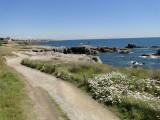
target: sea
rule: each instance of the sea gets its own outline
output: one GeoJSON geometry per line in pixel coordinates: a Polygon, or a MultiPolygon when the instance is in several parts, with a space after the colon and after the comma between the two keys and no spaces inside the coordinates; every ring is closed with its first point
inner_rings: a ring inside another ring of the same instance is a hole
{"type": "Polygon", "coordinates": [[[102,62],[102,63],[118,67],[136,67],[132,65],[133,61],[139,63],[141,63],[136,66],[141,67],[155,69],[160,69],[160,58],[154,58],[156,57],[150,58],[144,58],[140,56],[143,54],[153,54],[157,52],[159,48],[150,48],[148,47],[151,46],[160,46],[160,37],[156,37],[158,38],[128,38],[110,39],[92,39],[74,40],[70,40],[54,41],[44,42],[40,43],[40,45],[53,46],[59,47],[63,46],[67,47],[84,45],[101,46],[115,47],[119,48],[123,48],[127,46],[130,43],[140,46],[145,46],[149,48],[137,48],[131,49],[130,48],[131,53],[127,54],[115,53],[102,53],[98,54],[102,62]],[[141,64],[142,63],[144,64],[141,64]]]}

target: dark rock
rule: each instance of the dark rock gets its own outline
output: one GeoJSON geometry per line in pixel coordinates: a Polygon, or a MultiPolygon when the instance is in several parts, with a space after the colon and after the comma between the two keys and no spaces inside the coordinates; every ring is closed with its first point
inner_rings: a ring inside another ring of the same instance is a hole
{"type": "Polygon", "coordinates": [[[92,60],[99,63],[102,63],[101,59],[97,56],[92,56],[92,60]]]}
{"type": "Polygon", "coordinates": [[[115,52],[111,49],[104,49],[103,52],[115,52]]]}
{"type": "Polygon", "coordinates": [[[72,52],[71,48],[68,48],[67,51],[68,53],[72,53],[72,52]]]}
{"type": "Polygon", "coordinates": [[[43,52],[45,51],[41,49],[40,51],[39,49],[39,52],[43,52]]]}
{"type": "Polygon", "coordinates": [[[45,52],[51,51],[51,49],[44,49],[44,53],[45,52]]]}
{"type": "Polygon", "coordinates": [[[97,50],[93,47],[93,48],[90,46],[78,46],[76,47],[65,48],[63,52],[65,54],[72,54],[70,53],[77,54],[83,54],[92,55],[97,54],[100,52],[97,50]]]}
{"type": "Polygon", "coordinates": [[[144,54],[140,55],[143,57],[150,58],[160,58],[160,49],[154,54],[144,54]]]}
{"type": "Polygon", "coordinates": [[[151,46],[151,48],[160,48],[160,46],[151,46]]]}
{"type": "Polygon", "coordinates": [[[136,44],[127,44],[129,45],[124,48],[143,48],[145,47],[134,45],[136,44]]]}
{"type": "Polygon", "coordinates": [[[130,50],[126,49],[121,49],[117,52],[124,54],[129,54],[130,52],[130,50]]]}
{"type": "Polygon", "coordinates": [[[61,78],[61,74],[59,73],[57,73],[56,76],[56,78],[61,78]]]}
{"type": "Polygon", "coordinates": [[[160,53],[159,55],[158,51],[159,53],[160,51],[159,51],[158,50],[156,54],[143,54],[140,56],[147,58],[160,58],[160,53]]]}
{"type": "Polygon", "coordinates": [[[35,52],[39,52],[39,50],[34,49],[31,51],[35,52]]]}
{"type": "Polygon", "coordinates": [[[115,51],[113,52],[118,52],[118,50],[115,46],[114,48],[111,48],[115,51]]]}
{"type": "Polygon", "coordinates": [[[91,49],[86,47],[71,47],[71,51],[75,54],[86,54],[90,55],[91,53],[91,49]]]}
{"type": "Polygon", "coordinates": [[[117,52],[118,51],[117,48],[113,47],[115,48],[104,47],[106,46],[102,47],[99,47],[98,45],[97,50],[100,52],[117,52]]]}
{"type": "Polygon", "coordinates": [[[160,55],[160,49],[159,49],[156,54],[156,55],[160,55]]]}
{"type": "Polygon", "coordinates": [[[136,45],[134,44],[127,44],[129,45],[125,47],[127,48],[136,48],[136,45]]]}
{"type": "Polygon", "coordinates": [[[56,48],[53,48],[50,50],[56,52],[56,48]]]}
{"type": "Polygon", "coordinates": [[[63,51],[64,54],[81,54],[94,55],[99,53],[100,52],[118,52],[118,49],[116,47],[110,48],[105,46],[101,47],[97,46],[99,47],[95,47],[87,45],[82,45],[84,46],[79,46],[67,48],[66,47],[63,51]]]}
{"type": "Polygon", "coordinates": [[[65,48],[63,52],[64,54],[68,54],[67,50],[69,49],[67,48],[65,48]]]}
{"type": "Polygon", "coordinates": [[[108,48],[101,47],[100,49],[99,47],[100,52],[108,52],[109,51],[108,48]]]}
{"type": "Polygon", "coordinates": [[[144,56],[149,57],[151,55],[149,54],[143,54],[140,56],[144,56]]]}
{"type": "Polygon", "coordinates": [[[136,65],[145,65],[145,63],[143,62],[131,61],[131,64],[136,65]]]}
{"type": "Polygon", "coordinates": [[[99,54],[99,51],[95,50],[93,50],[93,54],[99,54]]]}

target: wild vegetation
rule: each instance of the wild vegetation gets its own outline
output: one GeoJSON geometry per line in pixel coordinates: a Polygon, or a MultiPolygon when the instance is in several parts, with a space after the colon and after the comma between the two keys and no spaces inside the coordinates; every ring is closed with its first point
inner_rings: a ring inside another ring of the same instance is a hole
{"type": "Polygon", "coordinates": [[[142,69],[143,68],[131,69],[127,69],[117,68],[101,64],[95,63],[74,62],[54,61],[39,61],[33,60],[25,59],[20,63],[32,68],[37,69],[43,72],[51,74],[73,83],[89,92],[93,97],[95,99],[102,103],[103,103],[117,111],[122,114],[119,115],[121,119],[125,119],[146,120],[160,120],[160,114],[160,78],[159,71],[142,69]]]}
{"type": "Polygon", "coordinates": [[[11,52],[11,48],[7,48],[6,46],[0,46],[0,58],[4,57],[5,56],[10,57],[17,56],[11,52]]]}
{"type": "Polygon", "coordinates": [[[109,66],[107,67],[102,66],[104,65],[97,63],[94,64],[90,63],[78,62],[73,62],[55,61],[39,61],[33,60],[25,59],[20,63],[22,64],[32,68],[37,69],[43,72],[55,75],[58,77],[59,77],[64,80],[66,80],[70,82],[74,83],[79,86],[82,86],[83,88],[84,80],[84,76],[86,80],[95,74],[101,74],[99,73],[109,72],[112,68],[114,71],[114,68],[109,66]]]}
{"type": "Polygon", "coordinates": [[[153,79],[139,79],[139,80],[134,77],[130,78],[126,75],[118,72],[112,72],[110,73],[97,75],[92,78],[90,78],[88,82],[90,91],[91,91],[93,97],[99,101],[107,105],[117,106],[118,109],[121,108],[124,114],[129,114],[126,116],[129,116],[131,120],[132,119],[148,120],[149,119],[158,119],[158,118],[160,114],[160,102],[159,98],[160,94],[160,88],[158,85],[159,82],[153,79]]]}
{"type": "Polygon", "coordinates": [[[14,56],[10,51],[1,46],[0,49],[0,120],[25,120],[34,119],[30,110],[31,110],[31,104],[29,99],[24,88],[24,84],[23,83],[11,69],[7,67],[5,63],[5,59],[4,56],[14,56]],[[30,113],[30,117],[29,115],[30,113]],[[26,114],[27,113],[29,114],[26,114]]]}

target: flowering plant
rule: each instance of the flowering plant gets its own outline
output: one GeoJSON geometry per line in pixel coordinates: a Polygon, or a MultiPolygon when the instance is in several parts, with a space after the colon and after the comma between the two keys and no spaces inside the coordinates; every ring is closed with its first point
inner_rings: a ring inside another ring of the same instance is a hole
{"type": "Polygon", "coordinates": [[[122,101],[124,96],[130,98],[128,97],[144,101],[151,103],[150,101],[159,101],[159,93],[155,93],[151,94],[153,91],[153,87],[154,89],[154,91],[160,91],[160,87],[157,86],[155,80],[146,79],[136,80],[134,77],[132,78],[127,77],[127,75],[119,73],[120,72],[110,72],[112,73],[105,74],[101,74],[93,77],[88,80],[88,85],[91,92],[93,96],[93,98],[97,99],[97,100],[106,104],[112,105],[115,104],[120,104],[122,101]]]}

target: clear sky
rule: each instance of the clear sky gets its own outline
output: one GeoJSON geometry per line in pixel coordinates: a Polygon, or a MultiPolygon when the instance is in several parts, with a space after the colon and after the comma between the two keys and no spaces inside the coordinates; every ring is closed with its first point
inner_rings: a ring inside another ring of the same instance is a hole
{"type": "Polygon", "coordinates": [[[73,39],[96,38],[109,38],[132,37],[160,37],[160,0],[0,0],[0,37],[5,37],[9,36],[13,38],[41,38],[64,39],[73,39]]]}

